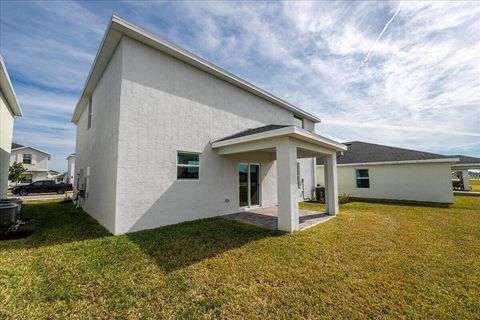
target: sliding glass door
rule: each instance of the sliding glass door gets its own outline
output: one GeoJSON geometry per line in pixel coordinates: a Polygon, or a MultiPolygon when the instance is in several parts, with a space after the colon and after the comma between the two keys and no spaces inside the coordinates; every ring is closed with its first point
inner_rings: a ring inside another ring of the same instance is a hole
{"type": "Polygon", "coordinates": [[[241,163],[239,166],[239,206],[243,207],[260,206],[260,164],[241,163]]]}

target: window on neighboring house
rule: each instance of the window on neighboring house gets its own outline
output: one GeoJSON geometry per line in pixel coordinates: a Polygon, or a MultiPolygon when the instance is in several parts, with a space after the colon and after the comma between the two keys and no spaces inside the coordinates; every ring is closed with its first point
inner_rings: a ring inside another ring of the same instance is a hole
{"type": "Polygon", "coordinates": [[[92,100],[90,97],[88,104],[88,114],[87,131],[90,127],[91,129],[92,117],[92,100]]]}
{"type": "Polygon", "coordinates": [[[178,152],[177,157],[177,179],[184,180],[199,180],[199,153],[178,152]]]}
{"type": "Polygon", "coordinates": [[[30,154],[23,154],[23,164],[31,164],[32,162],[32,155],[30,154]]]}
{"type": "Polygon", "coordinates": [[[369,170],[367,169],[356,169],[356,182],[357,188],[368,188],[370,187],[369,178],[369,170]]]}
{"type": "Polygon", "coordinates": [[[300,169],[300,164],[301,163],[297,162],[297,185],[299,189],[301,188],[301,184],[300,169]]]}
{"type": "Polygon", "coordinates": [[[295,115],[294,116],[294,125],[301,128],[304,128],[304,120],[301,118],[295,115]]]}

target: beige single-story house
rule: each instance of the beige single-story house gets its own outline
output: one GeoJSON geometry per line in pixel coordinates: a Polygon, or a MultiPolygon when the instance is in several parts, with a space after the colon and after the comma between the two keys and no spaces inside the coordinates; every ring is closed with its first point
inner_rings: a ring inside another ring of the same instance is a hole
{"type": "Polygon", "coordinates": [[[3,59],[0,54],[0,198],[6,197],[6,193],[8,185],[8,180],[11,148],[12,144],[14,123],[14,117],[22,116],[22,112],[12,84],[3,59]]]}
{"type": "MultiPolygon", "coordinates": [[[[402,200],[438,203],[453,203],[452,175],[452,167],[460,161],[459,156],[449,156],[364,142],[354,141],[343,143],[348,147],[348,151],[342,151],[337,154],[337,162],[338,186],[340,194],[348,194],[352,197],[359,198],[395,200],[402,200]]],[[[323,159],[318,158],[316,172],[318,185],[324,186],[324,170],[323,159]]]]}

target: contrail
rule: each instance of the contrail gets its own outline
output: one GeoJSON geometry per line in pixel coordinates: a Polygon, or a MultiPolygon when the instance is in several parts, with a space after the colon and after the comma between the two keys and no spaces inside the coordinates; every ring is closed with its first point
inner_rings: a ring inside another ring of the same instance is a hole
{"type": "Polygon", "coordinates": [[[364,65],[368,60],[370,55],[373,51],[375,49],[376,45],[383,35],[400,11],[401,3],[400,3],[395,13],[394,14],[386,24],[376,39],[374,43],[359,66],[354,73],[347,84],[347,85],[340,96],[335,106],[335,108],[337,107],[341,99],[349,88],[353,79],[359,72],[364,65]]]}

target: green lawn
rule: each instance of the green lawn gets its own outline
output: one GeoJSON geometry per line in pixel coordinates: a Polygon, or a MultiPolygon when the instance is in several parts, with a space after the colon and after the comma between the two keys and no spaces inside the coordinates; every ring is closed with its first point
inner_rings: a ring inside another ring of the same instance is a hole
{"type": "Polygon", "coordinates": [[[478,180],[470,179],[470,183],[471,191],[473,191],[480,192],[480,180],[478,180]]]}
{"type": "MultiPolygon", "coordinates": [[[[218,218],[197,221],[116,237],[110,235],[85,214],[74,209],[72,205],[55,202],[28,204],[24,206],[25,215],[30,217],[35,234],[23,240],[0,241],[0,319],[31,319],[102,318],[106,319],[169,318],[259,318],[433,318],[479,319],[480,312],[480,197],[456,197],[456,204],[450,208],[440,208],[386,204],[354,203],[343,205],[339,217],[301,232],[283,234],[218,218]]],[[[320,209],[318,205],[300,204],[311,209],[320,209]]]]}

